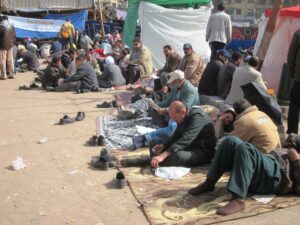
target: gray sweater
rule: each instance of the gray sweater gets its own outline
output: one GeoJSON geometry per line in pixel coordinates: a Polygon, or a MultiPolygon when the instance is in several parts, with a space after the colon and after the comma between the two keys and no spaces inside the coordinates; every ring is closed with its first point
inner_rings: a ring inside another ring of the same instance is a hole
{"type": "Polygon", "coordinates": [[[103,72],[101,76],[99,76],[99,86],[103,88],[109,88],[115,86],[121,86],[126,84],[126,82],[123,76],[119,66],[115,65],[116,64],[112,64],[110,65],[105,65],[104,71],[103,72]]]}

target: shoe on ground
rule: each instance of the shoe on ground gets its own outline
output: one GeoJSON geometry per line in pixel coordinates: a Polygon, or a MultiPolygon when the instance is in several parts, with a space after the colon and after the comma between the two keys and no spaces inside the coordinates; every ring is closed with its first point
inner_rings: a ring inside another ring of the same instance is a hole
{"type": "Polygon", "coordinates": [[[97,140],[97,145],[100,146],[105,146],[105,140],[104,136],[100,135],[97,140]]]}
{"type": "Polygon", "coordinates": [[[116,175],[116,186],[118,189],[122,189],[125,188],[126,184],[126,180],[124,175],[123,172],[118,172],[116,175]]]}
{"type": "Polygon", "coordinates": [[[6,77],[1,77],[0,79],[2,80],[6,80],[8,78],[6,77]]]}
{"type": "Polygon", "coordinates": [[[104,102],[101,104],[97,104],[97,106],[95,107],[100,108],[113,108],[113,104],[110,102],[104,101],[106,102],[104,102]]]}
{"type": "Polygon", "coordinates": [[[99,157],[95,157],[97,158],[92,158],[91,163],[92,166],[99,169],[104,170],[108,170],[109,168],[109,162],[105,160],[106,159],[99,157]]]}
{"type": "Polygon", "coordinates": [[[88,144],[92,146],[97,146],[98,144],[98,137],[95,135],[93,136],[88,140],[88,144]]]}
{"type": "Polygon", "coordinates": [[[32,89],[37,88],[39,88],[39,86],[34,83],[32,83],[32,85],[31,83],[29,87],[32,89]]]}
{"type": "Polygon", "coordinates": [[[55,87],[54,87],[46,87],[46,91],[52,92],[57,90],[56,89],[55,87]]]}
{"type": "Polygon", "coordinates": [[[9,76],[8,79],[15,79],[15,76],[9,76]]]}
{"type": "Polygon", "coordinates": [[[60,119],[59,124],[62,125],[69,124],[75,122],[75,119],[71,118],[67,115],[64,115],[64,117],[60,119]]]}
{"type": "Polygon", "coordinates": [[[83,112],[78,112],[76,117],[75,120],[77,121],[81,121],[85,119],[85,113],[83,112]]]}
{"type": "Polygon", "coordinates": [[[217,209],[216,213],[220,215],[230,215],[245,209],[245,203],[243,199],[239,198],[237,199],[233,199],[226,204],[226,205],[221,207],[217,209]]]}
{"type": "Polygon", "coordinates": [[[24,86],[19,86],[19,90],[30,90],[32,88],[25,86],[27,85],[22,85],[24,86]]]}
{"type": "Polygon", "coordinates": [[[111,162],[109,161],[113,161],[113,157],[110,151],[111,150],[109,150],[106,148],[102,148],[101,152],[100,153],[100,157],[106,159],[104,160],[111,162]]]}

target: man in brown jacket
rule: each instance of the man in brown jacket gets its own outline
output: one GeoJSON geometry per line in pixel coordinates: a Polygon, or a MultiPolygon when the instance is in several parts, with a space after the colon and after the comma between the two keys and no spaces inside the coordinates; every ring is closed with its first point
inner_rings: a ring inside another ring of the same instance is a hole
{"type": "Polygon", "coordinates": [[[187,43],[183,45],[184,55],[184,56],[181,61],[179,68],[179,69],[183,71],[185,75],[185,79],[189,80],[195,87],[198,87],[204,68],[204,63],[202,59],[198,54],[194,52],[191,44],[187,43]]]}
{"type": "Polygon", "coordinates": [[[238,115],[234,123],[234,129],[231,135],[238,137],[244,142],[248,142],[252,144],[259,150],[263,153],[268,153],[272,150],[281,146],[279,136],[276,125],[273,122],[266,114],[258,110],[257,106],[251,106],[247,100],[243,99],[234,103],[233,107],[235,111],[238,115]]]}

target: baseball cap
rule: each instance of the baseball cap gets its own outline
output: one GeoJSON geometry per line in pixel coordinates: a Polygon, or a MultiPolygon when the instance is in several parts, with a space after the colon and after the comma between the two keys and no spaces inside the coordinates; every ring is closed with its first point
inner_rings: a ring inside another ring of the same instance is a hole
{"type": "Polygon", "coordinates": [[[217,54],[220,55],[221,55],[227,58],[231,58],[231,54],[226,50],[225,49],[222,49],[218,50],[217,54]]]}
{"type": "Polygon", "coordinates": [[[186,43],[183,45],[183,49],[187,49],[192,48],[192,45],[190,43],[186,43]]]}
{"type": "Polygon", "coordinates": [[[176,70],[170,73],[170,77],[168,81],[166,82],[169,84],[178,79],[182,80],[183,78],[184,80],[184,72],[180,70],[176,70]]]}

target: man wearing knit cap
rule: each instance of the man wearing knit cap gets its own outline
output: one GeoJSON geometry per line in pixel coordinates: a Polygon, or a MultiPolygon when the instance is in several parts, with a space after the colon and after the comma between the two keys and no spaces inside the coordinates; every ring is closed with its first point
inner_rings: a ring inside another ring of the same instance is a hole
{"type": "Polygon", "coordinates": [[[196,87],[198,87],[204,68],[204,64],[202,59],[198,54],[194,52],[191,44],[187,43],[183,45],[184,55],[180,63],[179,69],[183,71],[184,73],[185,79],[189,81],[196,87]]]}
{"type": "Polygon", "coordinates": [[[120,67],[115,64],[114,61],[113,57],[109,56],[105,58],[105,61],[104,70],[101,76],[100,75],[98,79],[99,83],[99,87],[106,88],[110,88],[114,86],[121,86],[126,84],[125,80],[120,69],[120,67]]]}

